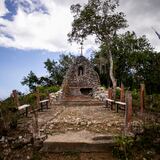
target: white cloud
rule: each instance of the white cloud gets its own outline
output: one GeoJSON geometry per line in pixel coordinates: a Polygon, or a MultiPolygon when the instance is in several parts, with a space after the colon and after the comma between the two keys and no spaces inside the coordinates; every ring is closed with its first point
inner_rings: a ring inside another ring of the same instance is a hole
{"type": "Polygon", "coordinates": [[[138,36],[146,35],[146,36],[149,40],[151,44],[155,49],[155,50],[160,51],[160,41],[155,33],[152,29],[152,27],[156,28],[157,31],[160,32],[160,28],[159,24],[160,18],[160,9],[159,11],[160,1],[158,0],[151,0],[153,1],[147,0],[140,0],[142,1],[136,0],[128,0],[126,3],[126,0],[120,0],[120,8],[126,15],[127,21],[128,19],[129,28],[126,28],[131,31],[135,31],[138,36]]]}
{"type": "MultiPolygon", "coordinates": [[[[27,0],[28,4],[30,5],[29,8],[31,8],[30,12],[23,9],[23,7],[21,3],[23,0],[19,0],[17,4],[18,5],[17,14],[13,16],[13,21],[5,20],[7,19],[0,18],[0,24],[5,26],[7,27],[1,27],[1,32],[12,36],[13,38],[8,37],[3,34],[0,35],[0,44],[1,46],[18,48],[19,49],[39,49],[51,51],[68,51],[77,52],[80,46],[73,44],[72,45],[67,42],[68,36],[67,38],[67,34],[71,31],[71,23],[73,19],[73,18],[70,12],[70,5],[64,6],[66,5],[58,5],[52,0],[41,0],[41,4],[43,4],[47,9],[49,14],[45,14],[41,12],[35,10],[37,6],[34,5],[31,0],[27,0]]],[[[86,45],[85,50],[90,46],[86,45]]]]}
{"type": "Polygon", "coordinates": [[[0,3],[0,16],[4,16],[7,12],[8,14],[8,11],[5,5],[5,0],[1,0],[0,3]]]}
{"type": "MultiPolygon", "coordinates": [[[[67,42],[67,35],[71,30],[71,24],[73,19],[70,10],[70,5],[80,2],[82,4],[88,0],[27,0],[10,0],[17,5],[17,14],[13,16],[13,20],[11,21],[4,19],[0,17],[0,46],[19,48],[20,49],[40,49],[49,51],[53,52],[58,51],[68,51],[75,52],[80,51],[80,47],[75,43],[71,45],[67,42]]],[[[152,24],[157,29],[158,23],[157,17],[153,17],[154,13],[150,15],[144,8],[151,5],[145,5],[138,1],[136,2],[132,0],[127,1],[127,3],[123,0],[122,0],[120,8],[127,14],[127,18],[130,26],[128,29],[133,30],[139,35],[146,34],[149,39],[154,47],[158,50],[160,50],[159,44],[159,40],[151,29],[152,24]]],[[[97,48],[97,45],[95,45],[93,38],[89,38],[89,40],[84,43],[84,48],[85,52],[88,48],[97,48]]],[[[8,12],[7,8],[5,6],[4,0],[0,0],[0,14],[4,14],[8,12]]],[[[159,10],[156,11],[159,13],[159,10]]]]}

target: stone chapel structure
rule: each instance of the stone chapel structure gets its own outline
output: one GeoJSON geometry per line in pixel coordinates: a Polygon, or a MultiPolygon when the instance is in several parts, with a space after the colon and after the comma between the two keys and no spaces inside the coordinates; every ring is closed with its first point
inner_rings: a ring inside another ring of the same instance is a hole
{"type": "Polygon", "coordinates": [[[81,55],[76,58],[74,62],[70,67],[67,72],[64,78],[64,80],[62,86],[62,98],[65,99],[72,99],[81,98],[79,99],[88,98],[93,98],[93,96],[96,91],[100,85],[100,81],[99,77],[97,73],[93,68],[92,64],[90,63],[88,59],[81,55]]]}

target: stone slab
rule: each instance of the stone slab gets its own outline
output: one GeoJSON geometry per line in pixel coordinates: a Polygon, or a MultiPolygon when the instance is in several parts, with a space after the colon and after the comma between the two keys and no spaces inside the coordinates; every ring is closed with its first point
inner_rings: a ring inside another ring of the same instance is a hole
{"type": "Polygon", "coordinates": [[[44,142],[43,146],[42,151],[47,152],[86,152],[107,152],[112,150],[112,148],[114,145],[113,135],[100,134],[91,132],[84,130],[83,131],[75,132],[68,132],[51,136],[48,137],[44,142]]]}

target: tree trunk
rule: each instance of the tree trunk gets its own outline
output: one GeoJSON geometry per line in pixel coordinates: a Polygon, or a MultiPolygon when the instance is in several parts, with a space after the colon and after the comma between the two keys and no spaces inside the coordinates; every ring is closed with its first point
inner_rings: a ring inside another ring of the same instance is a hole
{"type": "Polygon", "coordinates": [[[109,58],[110,68],[109,72],[110,78],[112,82],[113,88],[113,97],[115,100],[116,96],[116,93],[117,81],[114,76],[113,71],[113,59],[112,54],[110,48],[109,51],[109,58]]]}

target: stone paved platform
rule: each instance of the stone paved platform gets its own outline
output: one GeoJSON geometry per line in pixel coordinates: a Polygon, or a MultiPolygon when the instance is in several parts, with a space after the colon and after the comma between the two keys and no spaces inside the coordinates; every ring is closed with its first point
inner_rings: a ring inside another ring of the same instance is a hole
{"type": "Polygon", "coordinates": [[[120,133],[123,131],[124,127],[124,114],[123,112],[119,113],[115,113],[115,111],[111,111],[103,106],[79,106],[81,107],[75,106],[68,107],[60,106],[52,106],[52,108],[44,112],[39,113],[39,117],[38,121],[39,121],[41,127],[40,128],[41,132],[44,132],[51,135],[55,133],[63,133],[69,131],[75,131],[86,130],[97,133],[107,133],[105,134],[112,133],[120,133]]]}

